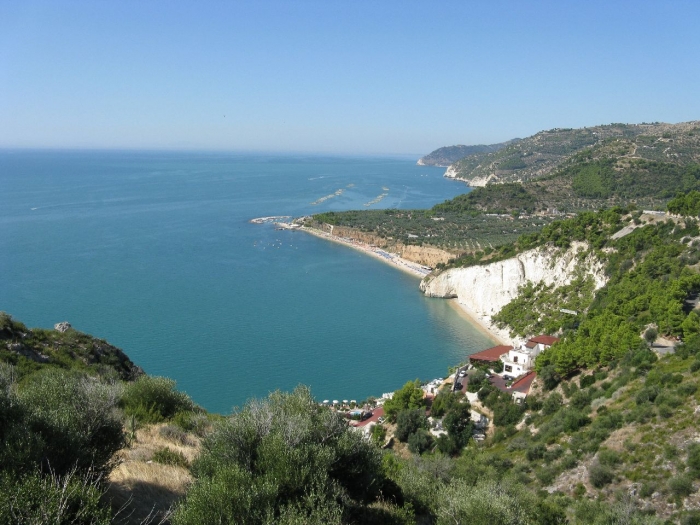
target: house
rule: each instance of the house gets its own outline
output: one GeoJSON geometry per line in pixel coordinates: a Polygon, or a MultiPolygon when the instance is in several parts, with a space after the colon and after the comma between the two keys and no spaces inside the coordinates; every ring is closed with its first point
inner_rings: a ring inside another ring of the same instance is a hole
{"type": "Polygon", "coordinates": [[[546,335],[541,335],[532,338],[527,341],[518,348],[511,348],[507,354],[503,354],[500,358],[504,366],[504,372],[515,375],[517,377],[529,371],[533,368],[536,357],[543,351],[547,349],[560,339],[555,337],[546,335]]]}

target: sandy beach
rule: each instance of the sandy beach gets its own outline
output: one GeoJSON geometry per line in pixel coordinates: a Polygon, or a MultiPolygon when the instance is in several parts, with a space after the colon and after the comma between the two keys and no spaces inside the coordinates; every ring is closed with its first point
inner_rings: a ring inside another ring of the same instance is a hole
{"type": "Polygon", "coordinates": [[[496,343],[500,345],[512,345],[513,342],[506,330],[501,330],[480,318],[466,306],[459,302],[457,298],[453,299],[447,299],[451,307],[453,307],[459,314],[462,317],[472,325],[476,327],[496,343]]]}
{"type": "Polygon", "coordinates": [[[402,258],[395,254],[387,252],[375,246],[372,246],[355,240],[338,237],[314,228],[303,226],[297,230],[306,232],[321,238],[347,246],[363,252],[376,258],[408,274],[421,279],[428,275],[431,272],[418,264],[402,258]]]}

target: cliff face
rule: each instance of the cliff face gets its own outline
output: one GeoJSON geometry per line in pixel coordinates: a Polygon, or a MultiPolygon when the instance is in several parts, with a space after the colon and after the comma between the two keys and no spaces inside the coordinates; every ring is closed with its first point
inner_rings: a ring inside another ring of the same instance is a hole
{"type": "Polygon", "coordinates": [[[455,165],[450,165],[445,172],[444,177],[462,181],[466,183],[471,187],[483,187],[487,185],[489,181],[493,179],[493,175],[481,177],[466,178],[459,176],[460,172],[455,168],[455,165]]]}
{"type": "Polygon", "coordinates": [[[429,297],[455,298],[473,315],[486,324],[491,325],[491,317],[517,296],[519,287],[529,281],[558,286],[569,284],[581,272],[594,278],[596,291],[606,283],[602,263],[591,255],[580,261],[578,257],[579,250],[586,249],[585,245],[578,244],[563,252],[546,248],[535,249],[520,254],[513,258],[487,265],[450,269],[433,278],[424,280],[419,287],[429,297]]]}
{"type": "Polygon", "coordinates": [[[334,236],[354,239],[361,242],[379,247],[393,253],[397,254],[402,258],[425,266],[434,267],[439,263],[446,263],[449,259],[454,258],[456,254],[451,253],[433,246],[422,246],[405,244],[399,241],[384,238],[368,232],[364,232],[357,229],[340,226],[332,226],[324,224],[320,229],[334,236]]]}

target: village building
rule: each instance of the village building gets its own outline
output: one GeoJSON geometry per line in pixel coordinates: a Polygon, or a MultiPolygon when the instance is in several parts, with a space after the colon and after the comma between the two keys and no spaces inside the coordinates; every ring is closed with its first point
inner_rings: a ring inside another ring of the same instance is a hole
{"type": "Polygon", "coordinates": [[[512,374],[517,377],[533,369],[536,357],[543,351],[547,349],[560,339],[555,337],[546,335],[542,335],[531,338],[518,348],[513,348],[499,358],[503,363],[505,373],[512,374]]]}
{"type": "Polygon", "coordinates": [[[486,363],[487,364],[499,361],[503,355],[513,349],[513,347],[508,345],[499,345],[494,347],[493,347],[471,355],[469,358],[470,363],[477,365],[486,363]]]}

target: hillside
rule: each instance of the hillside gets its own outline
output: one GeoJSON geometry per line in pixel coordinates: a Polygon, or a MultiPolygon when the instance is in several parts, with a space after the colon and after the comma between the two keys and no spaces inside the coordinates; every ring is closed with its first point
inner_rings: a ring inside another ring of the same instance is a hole
{"type": "Polygon", "coordinates": [[[80,332],[74,329],[67,323],[58,323],[54,330],[36,328],[30,329],[4,312],[0,312],[0,361],[13,365],[22,376],[46,368],[53,368],[65,370],[76,370],[110,378],[115,378],[125,381],[132,381],[143,375],[143,370],[134,364],[122,350],[101,339],[80,332]]]}
{"type": "MultiPolygon", "coordinates": [[[[55,330],[30,329],[3,313],[1,331],[6,349],[0,355],[0,523],[81,523],[143,523],[149,514],[177,525],[206,523],[295,524],[512,524],[697,523],[700,518],[700,447],[696,430],[700,404],[700,317],[696,308],[700,287],[700,228],[697,218],[648,215],[618,208],[556,221],[491,253],[500,263],[447,270],[425,284],[425,290],[450,276],[438,295],[480,294],[475,285],[492,294],[484,307],[492,321],[519,338],[547,331],[562,338],[536,360],[537,377],[526,400],[516,405],[509,392],[497,389],[481,368],[470,370],[464,391],[444,387],[433,400],[424,396],[419,383],[410,381],[383,404],[386,420],[366,426],[368,439],[350,427],[343,413],[319,404],[305,387],[250,402],[227,417],[205,414],[168,379],[143,376],[127,382],[116,377],[127,364],[105,368],[114,359],[90,361],[93,348],[107,349],[105,342],[60,326],[55,330]],[[473,415],[484,414],[491,422],[482,441],[471,438],[483,434],[473,415]],[[456,278],[458,273],[473,274],[472,283],[456,278]],[[576,308],[574,317],[560,313],[561,308],[576,308]]],[[[670,203],[679,210],[699,201],[694,193],[670,203]]],[[[373,408],[377,400],[369,399],[359,404],[373,408]]]]}
{"type": "Polygon", "coordinates": [[[472,155],[462,160],[462,164],[488,158],[496,165],[503,159],[521,154],[523,162],[506,170],[500,168],[484,178],[483,163],[473,166],[477,178],[467,179],[470,184],[486,184],[427,210],[385,210],[334,212],[316,215],[311,219],[316,226],[328,224],[345,229],[345,236],[373,235],[377,244],[391,250],[396,243],[434,248],[452,255],[446,263],[462,265],[491,257],[491,251],[514,241],[521,234],[534,232],[563,216],[617,206],[651,210],[663,210],[669,200],[677,194],[700,190],[700,121],[673,125],[665,124],[624,125],[620,124],[575,130],[550,130],[507,146],[495,153],[472,155]]]}
{"type": "Polygon", "coordinates": [[[557,128],[541,132],[508,145],[495,152],[485,152],[473,154],[454,163],[447,169],[446,176],[464,181],[473,186],[482,186],[488,183],[507,182],[521,182],[544,177],[551,174],[570,158],[586,149],[591,149],[593,157],[640,159],[670,163],[683,166],[700,160],[700,121],[675,124],[654,123],[650,124],[614,124],[576,129],[565,129],[557,128]]]}
{"type": "Polygon", "coordinates": [[[489,145],[473,145],[469,146],[463,145],[458,145],[438,148],[438,149],[422,157],[417,161],[417,165],[446,167],[467,156],[479,153],[488,153],[495,152],[509,144],[517,141],[520,139],[514,139],[501,143],[489,145]]]}

